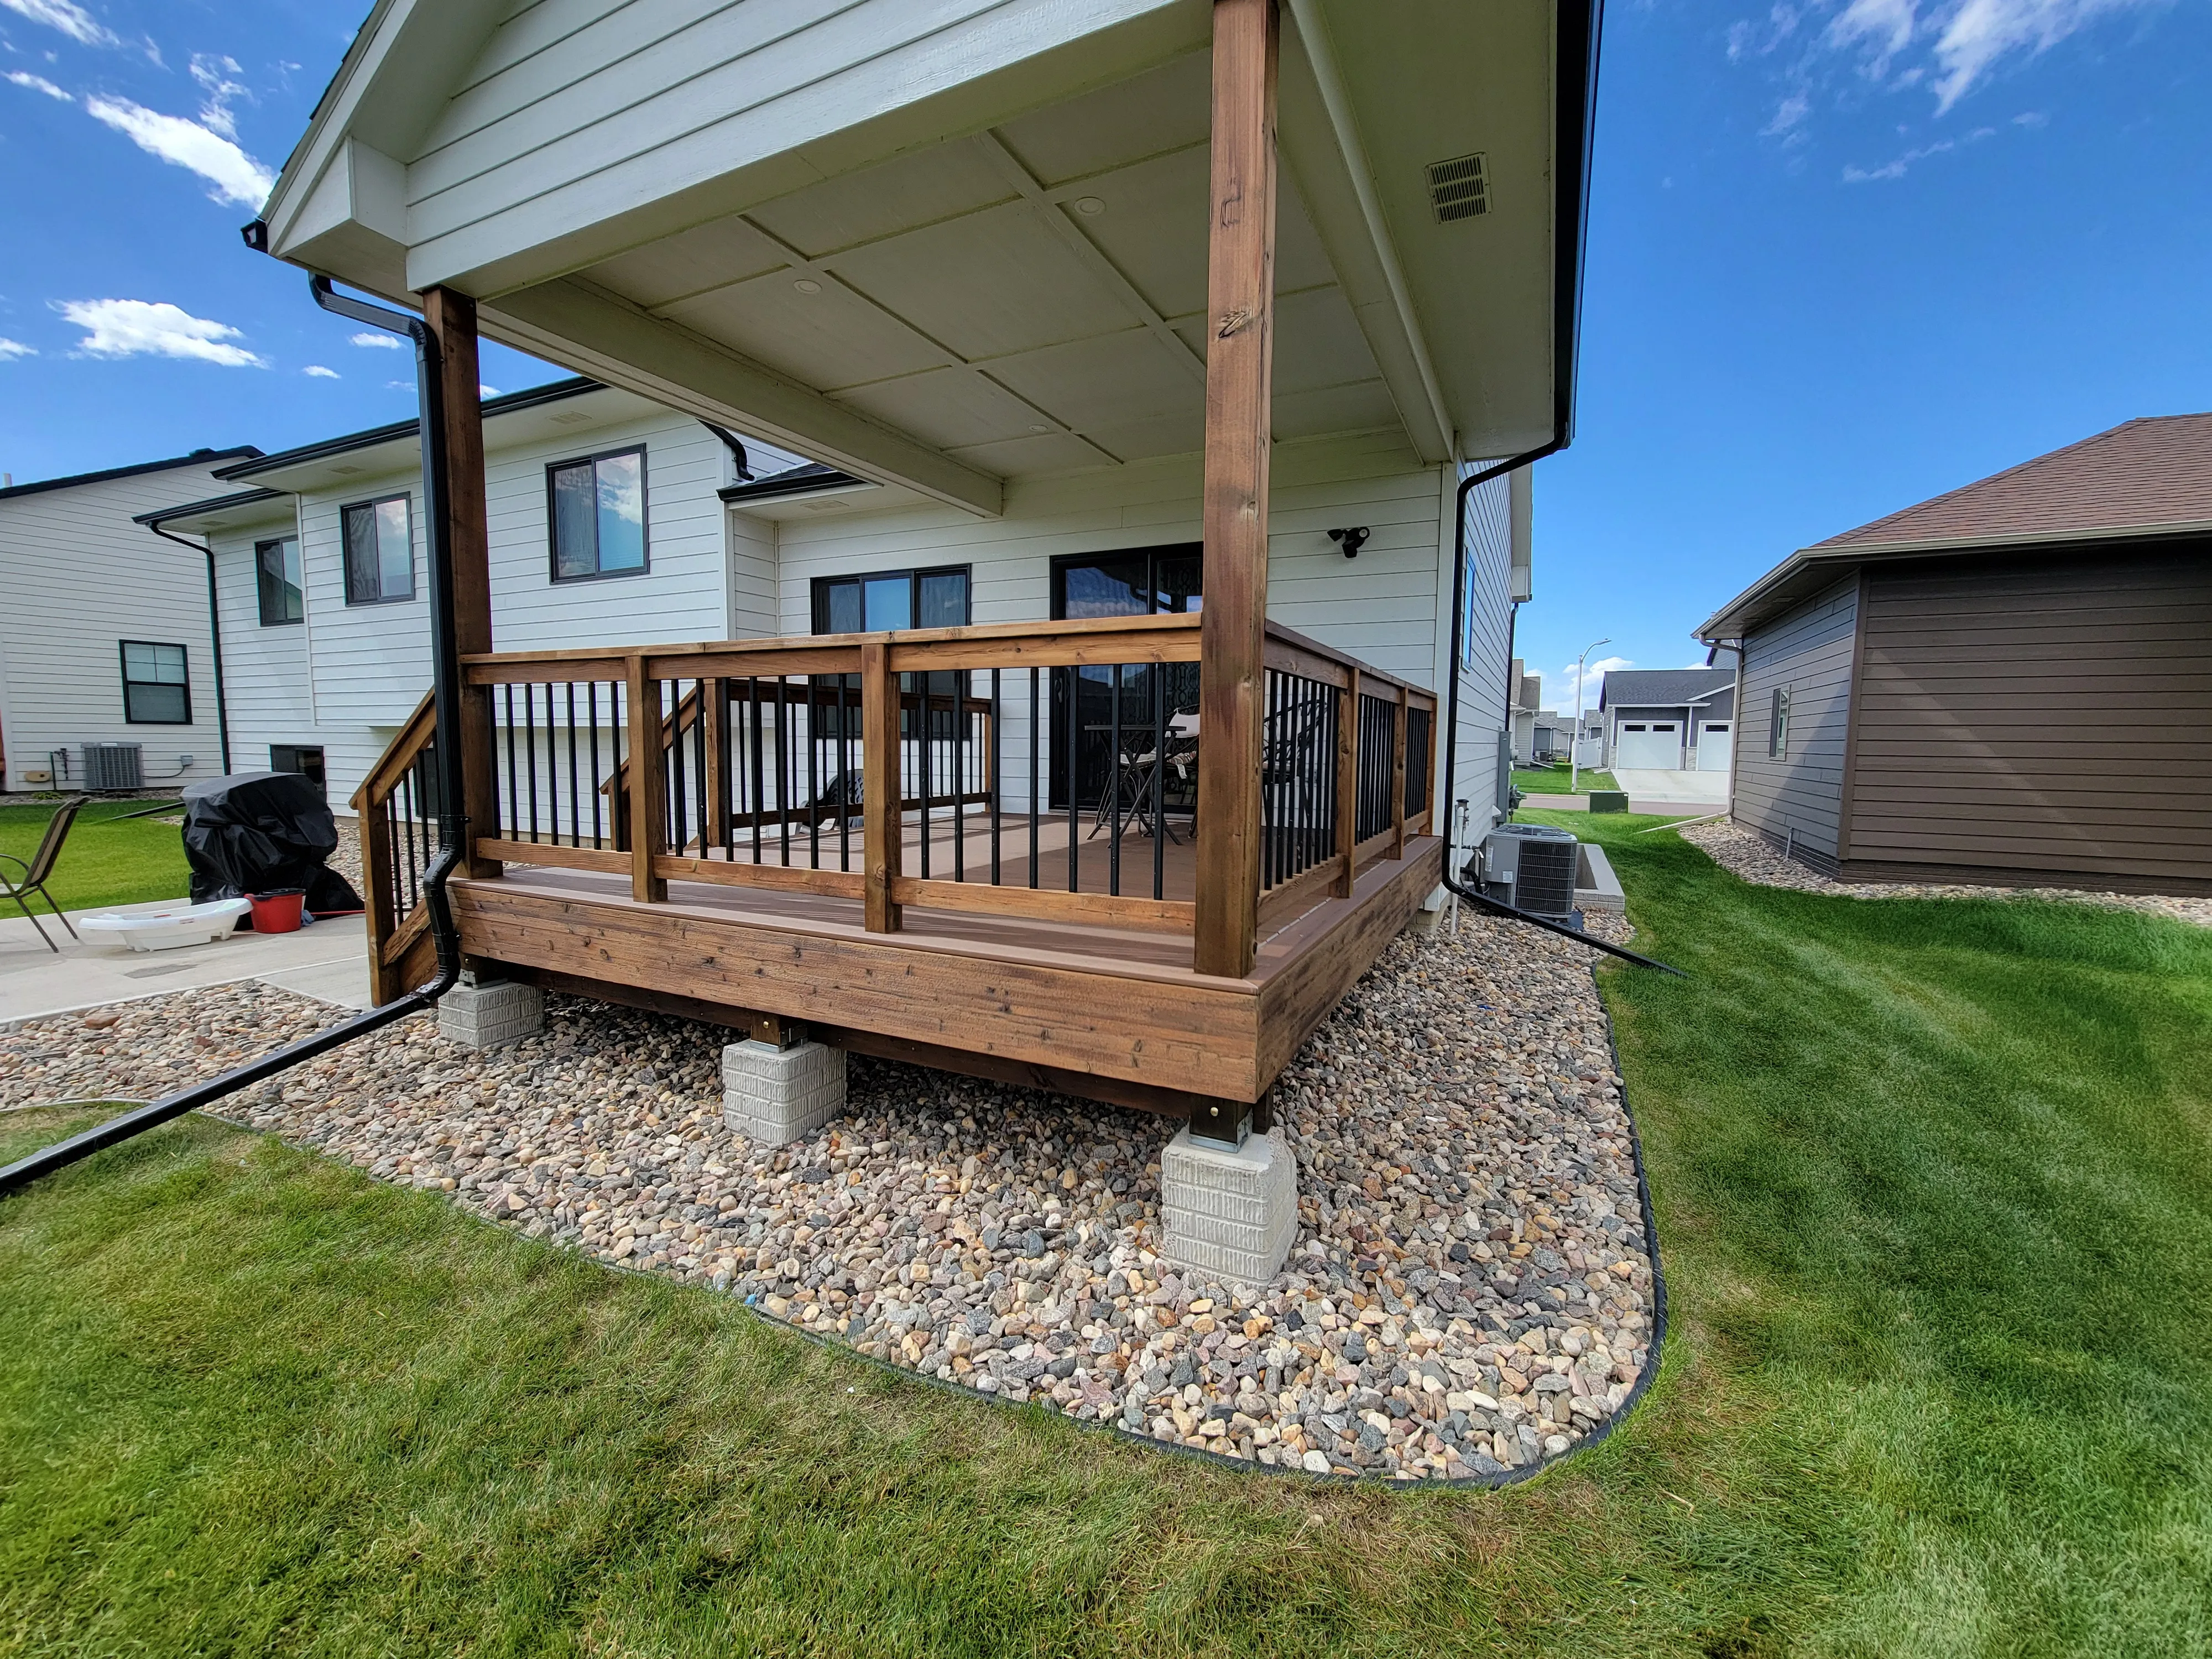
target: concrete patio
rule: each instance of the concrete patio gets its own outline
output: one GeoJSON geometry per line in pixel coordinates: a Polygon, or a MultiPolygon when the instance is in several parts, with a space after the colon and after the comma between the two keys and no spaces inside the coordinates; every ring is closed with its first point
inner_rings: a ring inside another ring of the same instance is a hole
{"type": "MultiPolygon", "coordinates": [[[[154,952],[134,951],[118,943],[86,937],[72,942],[58,922],[41,908],[40,921],[61,952],[48,951],[31,922],[17,913],[0,918],[0,1028],[22,1020],[244,980],[259,980],[341,1007],[368,1007],[365,929],[360,916],[334,917],[288,934],[235,933],[217,943],[154,952]]],[[[73,923],[89,915],[158,910],[178,902],[170,900],[69,913],[73,923]]]]}

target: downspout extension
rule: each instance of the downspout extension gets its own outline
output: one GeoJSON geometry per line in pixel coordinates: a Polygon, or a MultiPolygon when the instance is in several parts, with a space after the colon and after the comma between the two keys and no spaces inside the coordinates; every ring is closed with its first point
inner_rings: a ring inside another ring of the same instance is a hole
{"type": "Polygon", "coordinates": [[[1689,977],[1683,970],[1542,917],[1521,910],[1462,884],[1458,879],[1447,873],[1443,884],[1454,894],[1487,912],[1508,917],[1553,933],[1644,968],[1658,970],[1680,977],[1689,977]]]}
{"type": "Polygon", "coordinates": [[[325,277],[310,280],[316,304],[354,321],[410,337],[416,349],[431,595],[433,690],[440,788],[440,848],[423,879],[423,890],[439,969],[432,981],[381,1007],[368,1011],[191,1088],[166,1096],[0,1169],[0,1198],[107,1147],[283,1073],[294,1066],[433,1006],[459,981],[462,957],[446,885],[460,860],[467,822],[462,809],[459,731],[459,676],[454,629],[451,550],[445,533],[451,482],[445,465],[443,363],[438,342],[422,319],[337,295],[325,277]]]}
{"type": "Polygon", "coordinates": [[[211,543],[194,543],[155,525],[146,526],[156,535],[204,555],[206,563],[210,626],[217,707],[219,742],[222,772],[228,775],[233,769],[218,599],[216,557],[211,543]]]}

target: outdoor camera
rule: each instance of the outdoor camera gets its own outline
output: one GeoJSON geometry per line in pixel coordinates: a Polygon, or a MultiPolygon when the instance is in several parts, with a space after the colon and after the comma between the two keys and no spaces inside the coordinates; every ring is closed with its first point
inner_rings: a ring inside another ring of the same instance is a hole
{"type": "Polygon", "coordinates": [[[1340,544],[1345,556],[1348,559],[1355,557],[1370,535],[1370,530],[1364,526],[1331,529],[1327,532],[1329,538],[1340,544]]]}

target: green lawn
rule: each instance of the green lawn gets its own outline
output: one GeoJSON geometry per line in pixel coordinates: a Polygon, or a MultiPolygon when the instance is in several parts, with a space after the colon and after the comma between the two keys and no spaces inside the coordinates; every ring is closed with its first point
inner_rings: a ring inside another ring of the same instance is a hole
{"type": "MultiPolygon", "coordinates": [[[[148,801],[100,801],[89,802],[79,814],[46,888],[64,909],[70,910],[185,896],[189,884],[179,826],[152,817],[116,823],[123,815],[143,810],[148,801]]],[[[0,805],[0,854],[27,860],[33,855],[55,808],[53,804],[0,805]]],[[[12,904],[0,904],[0,915],[20,915],[12,904]]],[[[21,875],[13,866],[0,866],[11,878],[21,875]]],[[[46,907],[33,901],[42,915],[46,907]]]]}
{"type": "MultiPolygon", "coordinates": [[[[199,1119],[169,1127],[0,1207],[0,1653],[1364,1655],[2200,1655],[2212,1648],[2212,1123],[2203,1055],[2212,1047],[2212,933],[2130,914],[2037,903],[1861,901],[1743,887],[1649,819],[1574,820],[1613,851],[1647,949],[1692,976],[1602,969],[1653,1177],[1674,1320],[1658,1386],[1619,1434],[1534,1484],[1499,1493],[1352,1490],[1206,1468],[1044,1417],[967,1402],[760,1324],[722,1297],[583,1265],[304,1153],[199,1119]]],[[[66,1126],[33,1115],[0,1120],[16,1152],[66,1126]]]]}
{"type": "MultiPolygon", "coordinates": [[[[1565,794],[1570,793],[1571,769],[1564,766],[1553,768],[1516,768],[1513,773],[1513,786],[1527,793],[1565,794]]],[[[1620,787],[1609,773],[1583,767],[1574,777],[1574,793],[1585,793],[1593,788],[1609,790],[1620,787]]]]}

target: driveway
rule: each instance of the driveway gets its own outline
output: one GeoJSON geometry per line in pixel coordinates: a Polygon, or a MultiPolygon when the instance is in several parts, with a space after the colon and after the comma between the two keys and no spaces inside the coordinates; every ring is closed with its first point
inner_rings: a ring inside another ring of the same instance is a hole
{"type": "Polygon", "coordinates": [[[1723,772],[1614,769],[1613,776],[1633,803],[1701,807],[1707,811],[1723,809],[1728,805],[1729,775],[1723,772]]]}
{"type": "MultiPolygon", "coordinates": [[[[0,917],[0,1024],[206,986],[256,978],[343,1007],[368,1007],[365,925],[359,916],[327,919],[289,934],[235,933],[220,942],[158,952],[136,952],[112,940],[70,939],[58,923],[41,908],[40,920],[61,951],[50,951],[20,912],[0,917]]],[[[70,913],[72,922],[86,915],[163,908],[174,900],[70,913]]]]}

